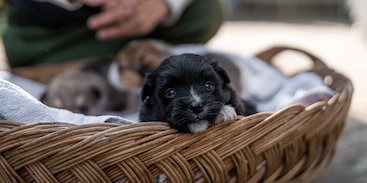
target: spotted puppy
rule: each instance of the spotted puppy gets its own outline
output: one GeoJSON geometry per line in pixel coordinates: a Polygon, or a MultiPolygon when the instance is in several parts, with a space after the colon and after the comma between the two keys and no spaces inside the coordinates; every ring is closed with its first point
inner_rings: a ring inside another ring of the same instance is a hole
{"type": "Polygon", "coordinates": [[[113,86],[122,90],[133,90],[140,91],[141,87],[143,84],[145,74],[152,71],[159,66],[160,63],[166,58],[172,55],[172,46],[168,43],[159,40],[151,39],[143,39],[130,42],[129,44],[119,51],[115,58],[116,61],[111,64],[108,73],[108,79],[113,85],[113,86]]]}
{"type": "Polygon", "coordinates": [[[158,67],[158,68],[148,75],[141,91],[141,97],[143,102],[140,112],[140,121],[163,121],[168,122],[171,127],[176,129],[181,132],[186,132],[197,133],[205,130],[210,126],[220,121],[232,119],[237,115],[243,115],[245,110],[243,104],[237,96],[230,83],[230,80],[225,70],[214,60],[210,58],[193,54],[181,54],[183,55],[172,56],[164,60],[158,67]]]}

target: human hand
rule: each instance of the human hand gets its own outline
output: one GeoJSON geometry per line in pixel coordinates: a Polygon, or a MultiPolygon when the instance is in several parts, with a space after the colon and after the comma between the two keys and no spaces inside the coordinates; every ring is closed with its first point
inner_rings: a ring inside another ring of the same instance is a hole
{"type": "Polygon", "coordinates": [[[169,10],[164,0],[96,0],[81,0],[86,4],[92,6],[102,6],[102,12],[96,15],[89,18],[87,24],[90,29],[97,31],[96,37],[102,40],[120,37],[139,36],[144,35],[149,33],[160,23],[168,16],[169,10]]]}

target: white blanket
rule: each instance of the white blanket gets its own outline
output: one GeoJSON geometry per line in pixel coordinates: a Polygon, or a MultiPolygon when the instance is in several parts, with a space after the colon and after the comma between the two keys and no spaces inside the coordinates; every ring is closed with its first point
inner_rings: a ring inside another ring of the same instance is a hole
{"type": "MultiPolygon", "coordinates": [[[[299,103],[307,106],[317,102],[322,96],[329,97],[335,93],[324,84],[322,78],[313,73],[305,72],[290,78],[281,73],[273,67],[256,58],[251,57],[245,58],[235,55],[227,53],[222,53],[232,59],[242,71],[241,82],[244,89],[241,94],[241,98],[255,105],[259,112],[268,111],[277,111],[291,104],[299,103]]],[[[49,107],[39,102],[40,98],[46,87],[42,84],[12,75],[6,71],[0,71],[0,119],[14,121],[24,123],[31,123],[45,121],[51,121],[66,122],[76,124],[82,124],[102,122],[136,123],[138,114],[134,114],[120,117],[116,115],[96,116],[88,116],[80,114],[76,114],[66,110],[58,109],[49,107]]],[[[175,47],[176,54],[185,53],[191,53],[202,54],[210,51],[205,46],[199,45],[184,45],[175,47]]]]}
{"type": "Polygon", "coordinates": [[[5,71],[0,71],[0,77],[6,78],[0,78],[0,120],[7,120],[26,124],[38,122],[65,122],[74,124],[79,125],[92,123],[105,122],[112,122],[124,124],[132,123],[132,121],[126,119],[121,117],[115,116],[88,116],[80,114],[73,113],[67,110],[53,108],[45,105],[35,98],[34,96],[40,96],[40,91],[45,88],[38,83],[33,82],[22,78],[16,77],[11,75],[5,71]],[[32,95],[16,85],[4,79],[10,79],[11,80],[17,82],[27,89],[31,92],[34,92],[32,97],[32,95]]]}

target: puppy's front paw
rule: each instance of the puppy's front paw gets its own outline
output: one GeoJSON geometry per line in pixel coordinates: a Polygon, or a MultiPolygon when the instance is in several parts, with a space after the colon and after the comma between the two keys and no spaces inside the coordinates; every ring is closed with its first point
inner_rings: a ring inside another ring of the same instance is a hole
{"type": "Polygon", "coordinates": [[[194,123],[189,124],[188,127],[189,131],[192,133],[196,133],[201,132],[205,130],[209,127],[209,122],[206,120],[202,120],[194,123]]]}
{"type": "Polygon", "coordinates": [[[223,122],[224,121],[234,119],[237,115],[237,114],[234,107],[230,105],[227,105],[223,106],[220,112],[215,121],[215,123],[223,122]]]}

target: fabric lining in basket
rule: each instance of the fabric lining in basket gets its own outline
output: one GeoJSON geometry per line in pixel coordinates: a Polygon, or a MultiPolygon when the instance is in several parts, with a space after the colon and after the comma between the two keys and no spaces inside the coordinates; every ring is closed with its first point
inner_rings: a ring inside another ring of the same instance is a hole
{"type": "Polygon", "coordinates": [[[274,56],[283,51],[288,50],[300,52],[307,55],[314,62],[314,67],[312,71],[329,81],[329,87],[337,92],[329,99],[315,103],[308,107],[295,104],[275,113],[264,112],[245,117],[240,116],[233,120],[224,122],[211,127],[203,133],[191,134],[178,133],[164,122],[152,122],[123,125],[107,123],[102,123],[83,125],[77,125],[55,122],[43,122],[27,125],[6,121],[0,121],[0,182],[151,182],[156,182],[159,178],[166,177],[168,182],[245,182],[249,183],[262,182],[310,182],[321,176],[328,167],[333,156],[336,144],[344,125],[351,102],[353,90],[352,82],[346,77],[329,68],[319,59],[313,55],[300,49],[285,47],[274,47],[257,55],[257,57],[271,64],[274,56]]]}

